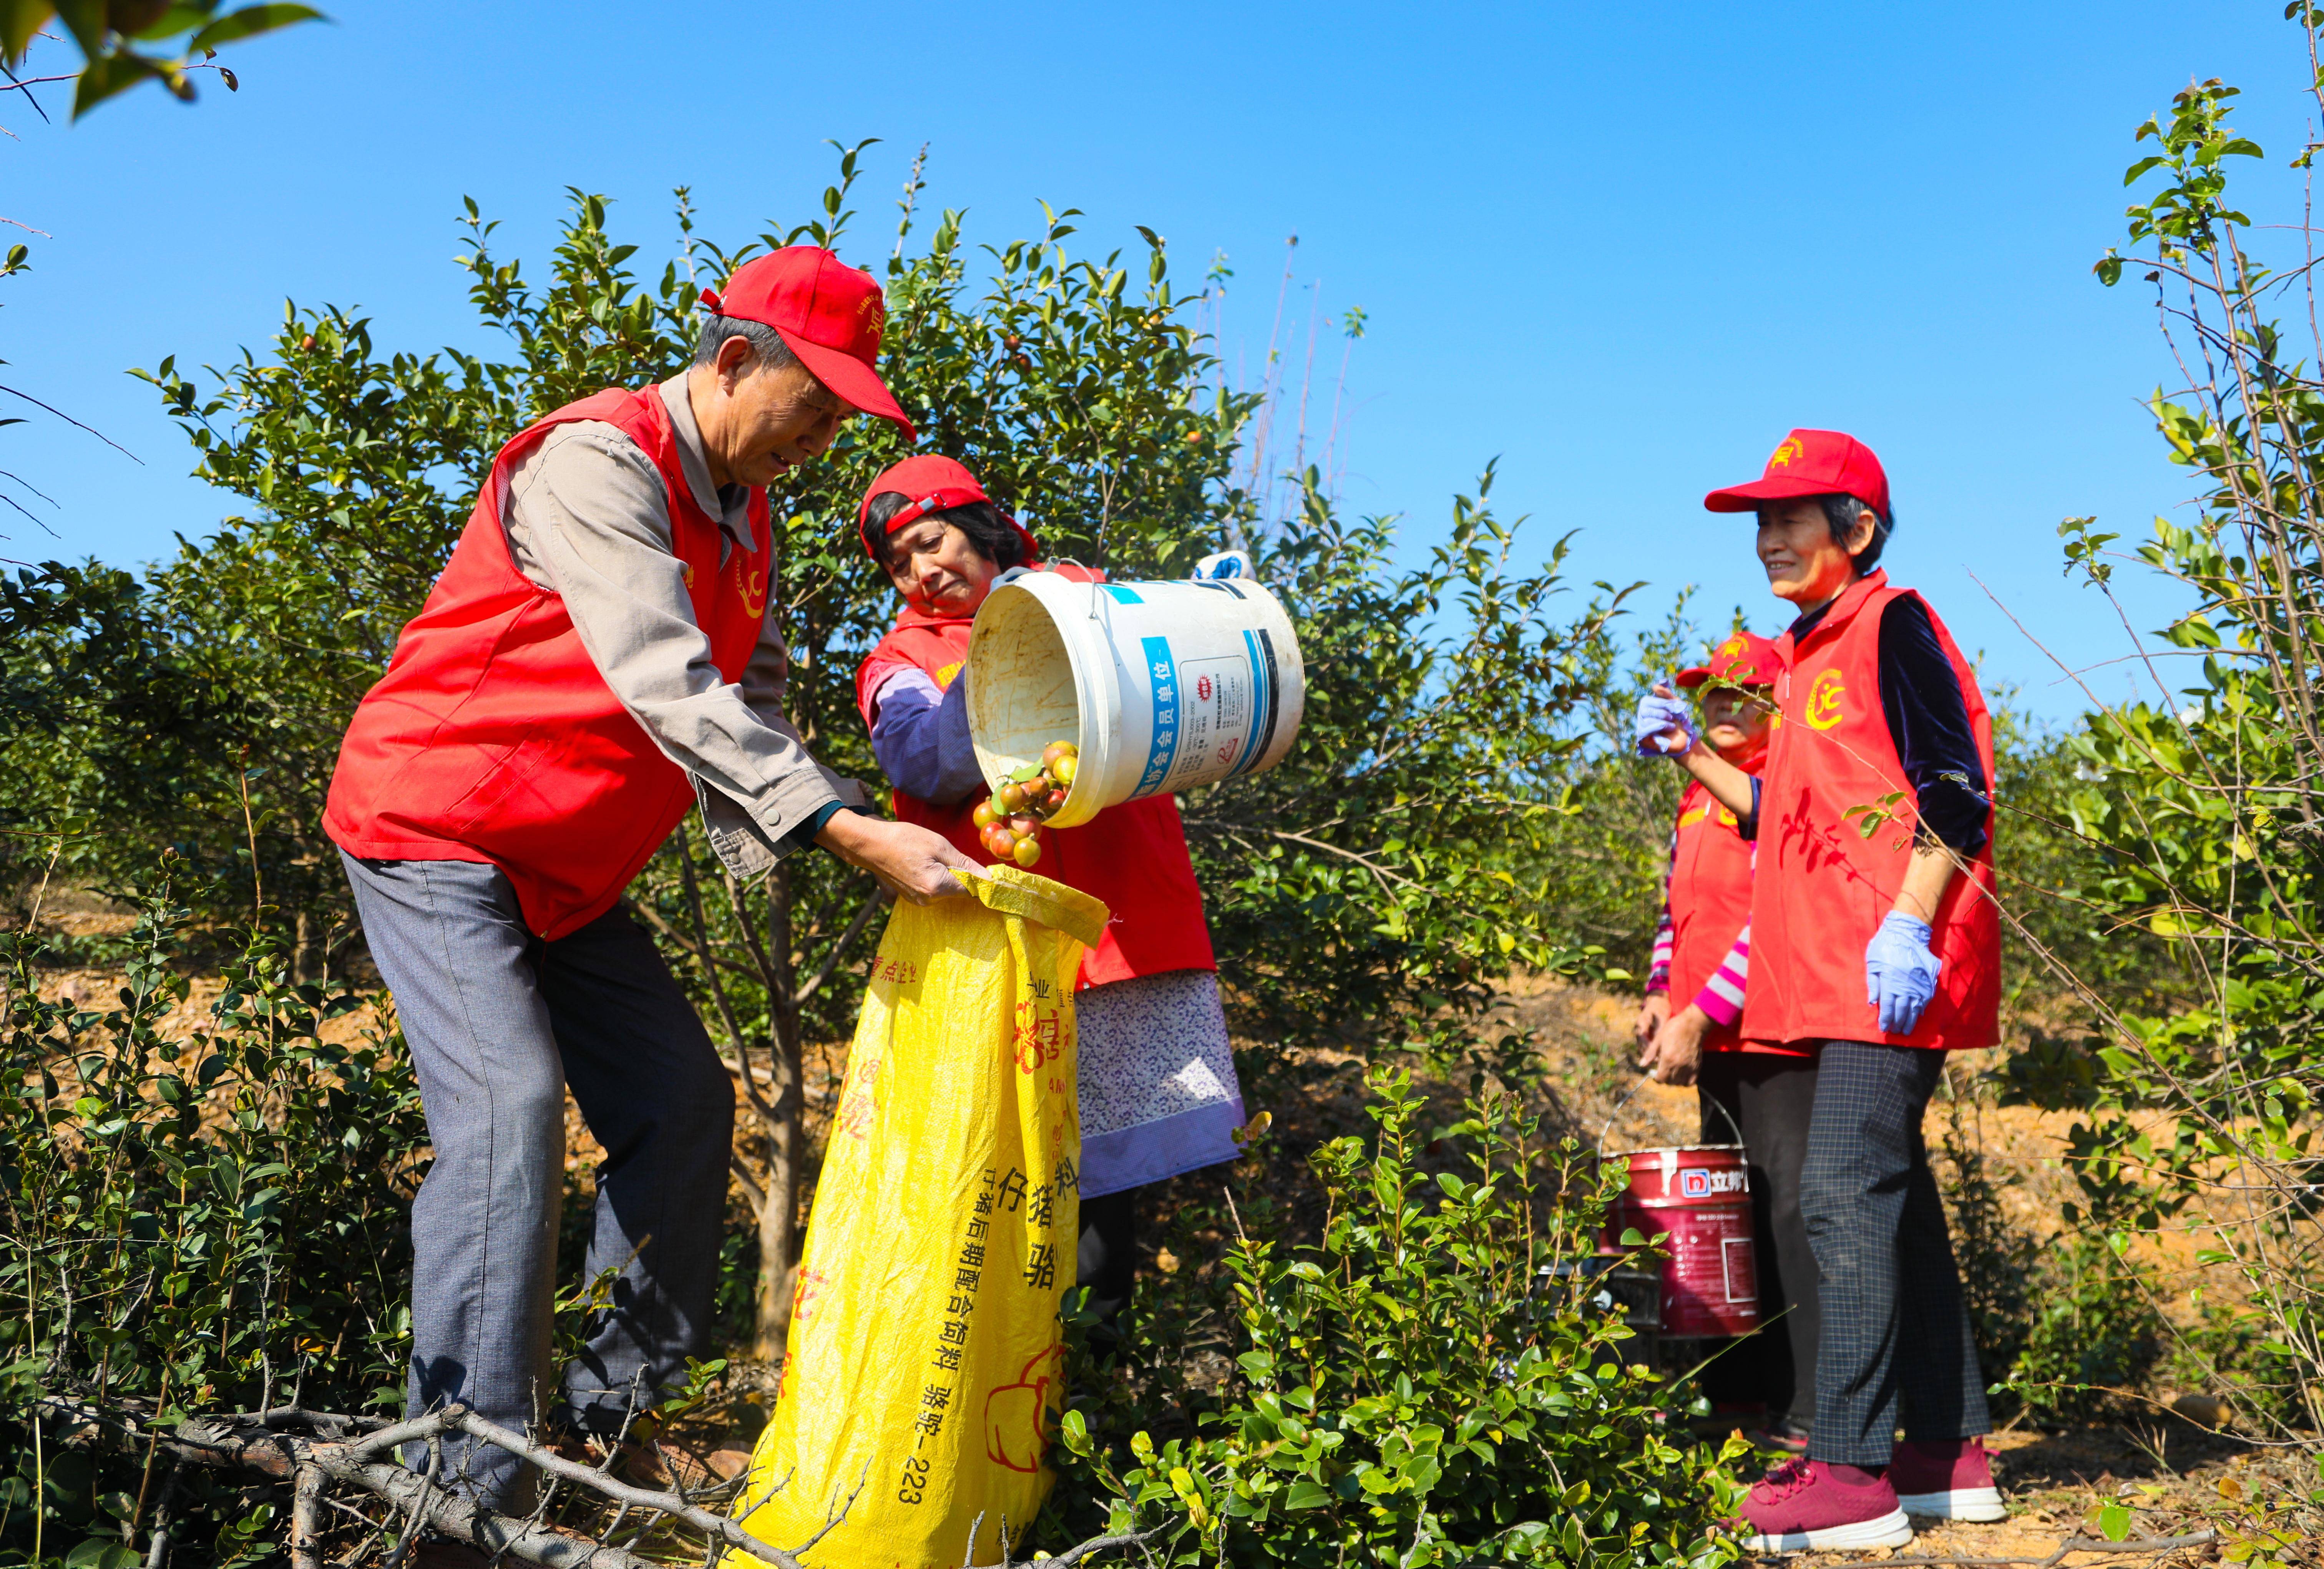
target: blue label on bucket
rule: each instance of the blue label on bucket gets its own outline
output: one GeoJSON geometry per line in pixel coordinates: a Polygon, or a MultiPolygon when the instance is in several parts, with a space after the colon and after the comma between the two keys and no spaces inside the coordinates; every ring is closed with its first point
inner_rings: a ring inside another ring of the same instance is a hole
{"type": "Polygon", "coordinates": [[[1180,704],[1176,665],[1167,638],[1148,636],[1141,641],[1152,692],[1153,717],[1148,759],[1132,795],[1142,796],[1157,789],[1167,777],[1176,751],[1180,730],[1180,704]]]}
{"type": "Polygon", "coordinates": [[[1118,603],[1128,605],[1136,605],[1144,603],[1139,595],[1129,588],[1114,585],[1103,585],[1104,591],[1118,603]]]}
{"type": "Polygon", "coordinates": [[[1255,689],[1253,730],[1242,757],[1227,777],[1237,777],[1253,769],[1272,742],[1280,683],[1276,671],[1272,643],[1265,632],[1242,633],[1255,689]],[[1263,650],[1261,639],[1267,639],[1263,650]]]}

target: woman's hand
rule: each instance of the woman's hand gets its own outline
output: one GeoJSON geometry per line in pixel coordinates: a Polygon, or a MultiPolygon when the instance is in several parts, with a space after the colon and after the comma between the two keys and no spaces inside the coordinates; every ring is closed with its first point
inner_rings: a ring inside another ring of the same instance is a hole
{"type": "Polygon", "coordinates": [[[1702,1010],[1692,1003],[1662,1024],[1650,1052],[1652,1061],[1646,1066],[1656,1083],[1686,1086],[1696,1082],[1702,1053],[1702,1041],[1711,1021],[1702,1010]]]}
{"type": "Polygon", "coordinates": [[[1655,1036],[1669,1014],[1668,992],[1657,990],[1647,992],[1643,1000],[1634,1025],[1634,1041],[1642,1053],[1641,1069],[1650,1066],[1651,1053],[1655,1036]]]}
{"type": "Polygon", "coordinates": [[[1676,698],[1669,683],[1657,684],[1647,697],[1641,699],[1634,717],[1634,735],[1639,755],[1650,758],[1681,757],[1696,744],[1697,737],[1691,706],[1676,698]]]}

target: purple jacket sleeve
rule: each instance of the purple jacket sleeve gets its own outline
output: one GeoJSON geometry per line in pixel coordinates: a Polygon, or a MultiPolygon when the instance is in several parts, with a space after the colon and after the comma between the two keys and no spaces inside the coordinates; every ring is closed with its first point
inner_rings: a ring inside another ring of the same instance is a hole
{"type": "Polygon", "coordinates": [[[970,738],[966,713],[964,672],[944,691],[921,669],[900,669],[880,687],[873,697],[875,715],[872,738],[875,757],[891,785],[903,792],[936,805],[952,805],[968,797],[983,783],[970,738]]]}

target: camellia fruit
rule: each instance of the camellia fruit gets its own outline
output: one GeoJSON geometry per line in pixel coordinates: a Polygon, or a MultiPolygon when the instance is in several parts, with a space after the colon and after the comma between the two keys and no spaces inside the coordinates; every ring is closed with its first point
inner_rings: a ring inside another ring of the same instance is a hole
{"type": "Polygon", "coordinates": [[[1077,756],[1069,753],[1060,757],[1049,765],[1050,772],[1058,785],[1069,788],[1074,780],[1077,771],[1077,756]]]}
{"type": "Polygon", "coordinates": [[[1051,768],[1060,758],[1075,754],[1077,751],[1075,744],[1069,742],[1061,741],[1052,743],[1045,749],[1041,761],[1044,769],[1051,768]]]}
{"type": "Polygon", "coordinates": [[[1013,814],[1022,809],[1026,803],[1026,791],[1023,786],[1014,781],[1002,783],[994,797],[1001,812],[1013,814]]]}
{"type": "Polygon", "coordinates": [[[986,846],[998,860],[1012,859],[1018,844],[1018,837],[1007,826],[996,826],[991,832],[986,841],[986,846]]]}
{"type": "Polygon", "coordinates": [[[1038,830],[1038,819],[1028,814],[1018,814],[1008,818],[1005,826],[1013,833],[1021,838],[1034,835],[1038,830]]]}
{"type": "Polygon", "coordinates": [[[981,830],[987,828],[996,820],[996,810],[991,798],[987,798],[977,804],[972,814],[973,823],[981,830]]]}
{"type": "Polygon", "coordinates": [[[1028,869],[1037,864],[1041,857],[1042,852],[1038,838],[1025,837],[1018,840],[1014,846],[1011,858],[1018,866],[1028,869]]]}

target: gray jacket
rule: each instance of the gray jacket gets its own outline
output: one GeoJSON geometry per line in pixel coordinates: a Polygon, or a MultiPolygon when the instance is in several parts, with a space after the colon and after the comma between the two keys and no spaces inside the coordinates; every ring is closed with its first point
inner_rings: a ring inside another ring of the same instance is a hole
{"type": "MultiPolygon", "coordinates": [[[[681,563],[674,553],[667,495],[661,475],[640,447],[610,423],[578,421],[556,427],[517,467],[503,514],[513,561],[528,580],[559,595],[586,651],[619,701],[669,759],[686,770],[695,783],[709,842],[723,863],[738,877],[756,876],[806,840],[793,837],[828,805],[863,806],[863,787],[816,763],[783,711],[788,654],[776,625],[774,595],[754,653],[738,682],[726,682],[715,665],[707,636],[696,623],[681,563]]],[[[686,479],[696,502],[722,525],[722,553],[750,547],[746,487],[715,487],[682,374],[661,384],[686,479]]]]}

